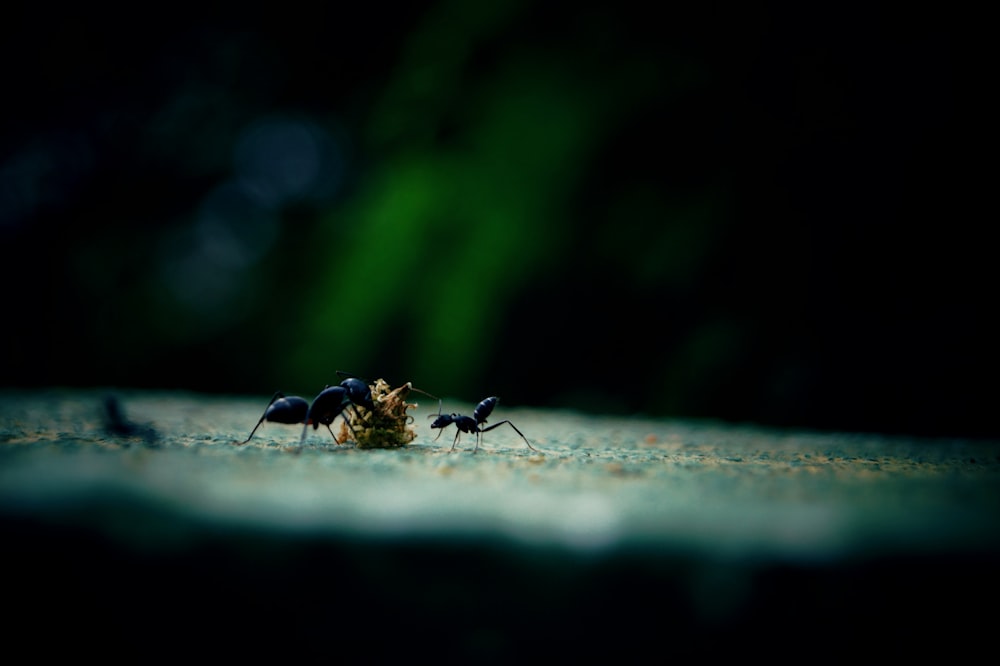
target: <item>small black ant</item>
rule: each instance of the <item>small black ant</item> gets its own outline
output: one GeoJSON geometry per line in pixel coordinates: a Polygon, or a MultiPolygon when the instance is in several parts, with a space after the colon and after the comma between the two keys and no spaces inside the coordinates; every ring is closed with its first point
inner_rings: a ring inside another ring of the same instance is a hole
{"type": "MultiPolygon", "coordinates": [[[[508,419],[484,428],[480,426],[488,421],[487,419],[500,399],[494,396],[485,398],[475,408],[472,417],[453,413],[449,415],[441,414],[441,403],[439,399],[439,413],[430,427],[442,429],[453,423],[458,427],[451,451],[453,451],[459,440],[461,433],[476,433],[477,439],[474,454],[477,450],[483,434],[504,424],[509,424],[521,437],[530,449],[537,452],[524,435],[508,419]]],[[[440,432],[435,441],[441,436],[440,432]]],[[[434,414],[428,417],[433,418],[434,414]]]]}
{"type": "MultiPolygon", "coordinates": [[[[335,371],[344,378],[339,386],[326,386],[311,404],[305,399],[297,396],[286,396],[280,392],[275,393],[257,424],[243,444],[248,443],[260,425],[265,421],[286,424],[296,424],[303,423],[304,427],[300,443],[304,442],[309,424],[316,430],[321,423],[327,427],[336,443],[341,444],[330,427],[334,420],[350,406],[357,413],[356,405],[360,405],[371,411],[375,411],[370,388],[362,380],[341,371],[335,371]]],[[[354,432],[348,421],[348,426],[353,436],[354,432]]]]}

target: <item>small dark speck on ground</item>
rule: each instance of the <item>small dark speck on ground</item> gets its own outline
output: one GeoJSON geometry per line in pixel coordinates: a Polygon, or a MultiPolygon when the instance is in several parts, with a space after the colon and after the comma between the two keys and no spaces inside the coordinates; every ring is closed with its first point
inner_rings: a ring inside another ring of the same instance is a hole
{"type": "Polygon", "coordinates": [[[159,439],[159,435],[151,425],[132,422],[126,416],[120,399],[114,394],[105,394],[103,401],[103,413],[106,431],[111,437],[126,438],[136,438],[148,446],[155,446],[159,439]]]}

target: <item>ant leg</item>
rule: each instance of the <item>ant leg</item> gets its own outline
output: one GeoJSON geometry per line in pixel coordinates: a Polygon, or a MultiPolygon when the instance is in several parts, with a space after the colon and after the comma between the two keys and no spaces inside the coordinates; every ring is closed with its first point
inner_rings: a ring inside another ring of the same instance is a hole
{"type": "MultiPolygon", "coordinates": [[[[346,406],[337,416],[341,417],[350,431],[354,441],[357,443],[357,435],[349,419],[346,414],[346,406]]],[[[334,433],[331,426],[333,421],[324,424],[328,429],[336,444],[343,444],[334,433]]],[[[336,421],[336,415],[333,420],[336,421]]]]}
{"type": "Polygon", "coordinates": [[[340,445],[340,441],[337,438],[335,434],[334,434],[330,425],[331,424],[325,424],[328,429],[336,444],[340,445]]]}
{"type": "MultiPolygon", "coordinates": [[[[344,420],[350,431],[352,435],[352,437],[356,444],[358,443],[358,439],[355,431],[349,420],[345,418],[344,420]]],[[[336,442],[336,436],[335,439],[336,442]]]]}
{"type": "Polygon", "coordinates": [[[242,442],[241,445],[249,442],[259,427],[265,420],[267,413],[267,409],[277,400],[285,396],[280,391],[275,393],[269,402],[256,426],[253,429],[247,439],[242,442]]]}
{"type": "Polygon", "coordinates": [[[365,411],[368,413],[368,419],[364,418],[362,414],[358,410],[357,406],[353,403],[350,403],[350,406],[353,411],[359,422],[370,425],[371,421],[372,412],[365,411]]]}
{"type": "Polygon", "coordinates": [[[454,451],[460,437],[461,431],[462,430],[458,429],[456,431],[456,436],[453,442],[453,445],[450,451],[454,451]]]}
{"type": "Polygon", "coordinates": [[[241,441],[241,445],[248,443],[252,438],[259,426],[264,422],[265,418],[264,419],[263,415],[251,432],[247,439],[242,442],[241,441]]]}
{"type": "Polygon", "coordinates": [[[510,425],[521,437],[525,442],[530,449],[534,451],[538,452],[538,450],[534,448],[520,430],[516,428],[513,423],[508,420],[505,420],[483,429],[479,432],[484,433],[497,427],[501,425],[506,424],[510,425]]]}

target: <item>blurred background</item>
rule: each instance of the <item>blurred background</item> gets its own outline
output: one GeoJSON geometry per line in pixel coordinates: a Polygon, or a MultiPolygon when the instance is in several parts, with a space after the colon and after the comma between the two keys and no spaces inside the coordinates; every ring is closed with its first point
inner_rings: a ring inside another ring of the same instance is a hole
{"type": "Polygon", "coordinates": [[[976,59],[957,17],[872,3],[735,5],[696,2],[670,9],[642,2],[552,2],[428,0],[407,5],[291,2],[265,6],[204,2],[191,12],[174,3],[99,10],[87,5],[15,3],[0,26],[5,93],[0,126],[0,276],[5,287],[0,385],[149,387],[270,396],[276,390],[312,397],[342,370],[470,403],[498,394],[503,404],[756,422],[767,425],[949,436],[994,436],[997,364],[993,257],[978,124],[970,91],[976,59]]]}

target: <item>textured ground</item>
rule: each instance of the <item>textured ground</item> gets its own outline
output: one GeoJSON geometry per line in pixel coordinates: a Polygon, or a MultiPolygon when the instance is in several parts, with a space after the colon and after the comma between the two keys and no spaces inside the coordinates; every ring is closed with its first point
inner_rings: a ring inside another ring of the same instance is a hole
{"type": "MultiPolygon", "coordinates": [[[[268,397],[225,397],[167,393],[116,393],[118,414],[108,411],[104,391],[0,393],[0,505],[9,559],[33,582],[13,596],[18,605],[42,613],[54,603],[77,618],[96,614],[138,636],[170,618],[244,628],[254,615],[310,647],[329,641],[367,646],[373,656],[398,655],[400,644],[364,637],[372,627],[389,626],[403,641],[420,642],[439,628],[447,638],[432,651],[439,660],[513,659],[526,650],[553,656],[623,655],[652,641],[689,654],[730,653],[732,645],[719,638],[756,636],[769,628],[793,643],[817,629],[838,635],[826,652],[844,655],[873,630],[889,645],[915,633],[953,641],[953,621],[962,617],[965,637],[950,647],[964,651],[997,616],[976,611],[975,598],[1000,592],[1000,445],[994,442],[919,440],[856,434],[771,431],[747,426],[598,416],[498,406],[489,423],[510,419],[531,441],[534,452],[506,424],[486,434],[478,453],[470,434],[451,453],[454,425],[435,442],[426,416],[438,413],[431,399],[415,410],[416,440],[402,449],[367,450],[335,445],[326,429],[312,430],[300,448],[301,427],[264,423],[250,444],[240,445],[258,420],[268,397]],[[163,615],[162,609],[182,604],[181,615],[163,615]]],[[[471,414],[473,405],[446,403],[445,410],[471,414]]]]}

